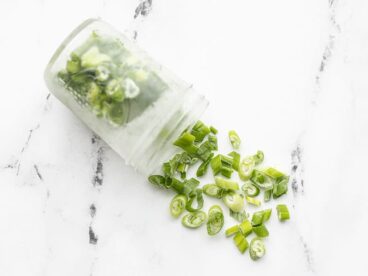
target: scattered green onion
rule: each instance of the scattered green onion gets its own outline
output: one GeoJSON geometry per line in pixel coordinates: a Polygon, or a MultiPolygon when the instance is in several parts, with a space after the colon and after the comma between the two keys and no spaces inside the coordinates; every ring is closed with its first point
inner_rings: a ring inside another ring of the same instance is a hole
{"type": "Polygon", "coordinates": [[[247,181],[242,187],[242,189],[246,196],[252,197],[256,197],[260,192],[260,189],[249,181],[247,181]]]}
{"type": "Polygon", "coordinates": [[[229,228],[225,231],[226,236],[229,237],[239,232],[240,231],[239,226],[240,225],[235,225],[229,228]]]}
{"type": "Polygon", "coordinates": [[[270,178],[261,171],[257,170],[253,170],[252,175],[250,179],[255,185],[261,189],[263,189],[268,190],[273,188],[273,183],[270,178]]]}
{"type": "Polygon", "coordinates": [[[245,237],[249,235],[252,231],[252,225],[248,220],[244,220],[239,226],[240,231],[245,237]]]}
{"type": "Polygon", "coordinates": [[[262,170],[265,174],[272,178],[276,180],[283,178],[287,177],[286,176],[285,174],[281,172],[274,168],[270,167],[267,168],[262,170]]]}
{"type": "Polygon", "coordinates": [[[212,197],[219,198],[219,199],[223,197],[226,192],[226,191],[215,184],[207,184],[203,186],[203,191],[205,195],[212,197]]]}
{"type": "Polygon", "coordinates": [[[191,212],[182,217],[182,223],[185,227],[190,228],[198,228],[206,221],[207,215],[202,211],[198,211],[194,212],[191,212]]]}
{"type": "Polygon", "coordinates": [[[220,177],[215,177],[215,184],[219,187],[225,190],[230,191],[234,191],[239,190],[239,186],[238,183],[232,180],[227,179],[220,177]]]}
{"type": "Polygon", "coordinates": [[[202,193],[202,189],[196,189],[196,190],[190,193],[189,195],[189,199],[185,207],[187,211],[192,212],[198,211],[201,209],[202,209],[204,202],[202,193]],[[195,209],[192,205],[195,200],[197,201],[197,206],[195,209]]]}
{"type": "Polygon", "coordinates": [[[246,196],[245,198],[248,203],[256,206],[260,206],[261,205],[261,201],[258,200],[252,197],[246,196]]]}
{"type": "Polygon", "coordinates": [[[210,129],[211,133],[215,134],[215,136],[218,132],[218,130],[212,126],[210,126],[210,129]]]}
{"type": "Polygon", "coordinates": [[[270,201],[272,194],[273,190],[271,189],[267,189],[269,190],[265,190],[264,193],[264,202],[266,202],[270,201]]]}
{"type": "Polygon", "coordinates": [[[208,138],[208,142],[210,146],[211,150],[218,150],[218,148],[217,137],[214,135],[209,134],[207,140],[208,138]]]}
{"type": "Polygon", "coordinates": [[[206,175],[207,170],[213,156],[213,153],[211,153],[209,157],[206,161],[203,161],[201,165],[198,168],[196,174],[197,177],[200,177],[204,175],[205,173],[206,175]]]}
{"type": "Polygon", "coordinates": [[[194,145],[194,142],[196,138],[195,136],[188,132],[184,132],[173,144],[181,148],[188,153],[194,155],[197,153],[198,147],[194,145]]]}
{"type": "Polygon", "coordinates": [[[240,138],[237,133],[233,130],[232,130],[228,132],[229,139],[234,149],[239,149],[241,141],[240,138]]]}
{"type": "Polygon", "coordinates": [[[258,165],[263,162],[264,158],[264,154],[263,152],[258,150],[256,154],[252,156],[254,157],[253,158],[254,160],[256,165],[258,165]]]}
{"type": "Polygon", "coordinates": [[[277,198],[287,193],[288,187],[288,183],[289,179],[288,178],[284,178],[279,181],[276,182],[273,187],[273,197],[276,198],[277,198]]]}
{"type": "Polygon", "coordinates": [[[241,179],[245,181],[250,179],[252,175],[253,170],[256,164],[255,163],[254,159],[251,157],[246,157],[240,162],[239,167],[239,171],[238,169],[239,176],[241,179]]]}
{"type": "Polygon", "coordinates": [[[254,226],[253,228],[253,232],[259,237],[265,237],[269,236],[269,233],[266,227],[262,224],[258,226],[254,226]]]}
{"type": "Polygon", "coordinates": [[[187,200],[186,196],[182,195],[176,195],[172,200],[170,204],[170,212],[172,216],[176,218],[180,216],[185,209],[186,203],[187,205],[187,200]]]}
{"type": "Polygon", "coordinates": [[[289,211],[287,206],[283,204],[280,204],[276,206],[276,208],[279,220],[282,221],[289,220],[290,218],[290,216],[289,211]]]}
{"type": "Polygon", "coordinates": [[[255,238],[253,238],[250,243],[250,248],[249,250],[250,256],[253,260],[257,260],[261,258],[265,255],[266,251],[264,243],[262,239],[257,237],[255,238]]]}
{"type": "Polygon", "coordinates": [[[239,222],[243,222],[244,220],[248,219],[248,214],[243,210],[239,212],[234,212],[234,211],[230,209],[230,216],[232,217],[239,222]]]}
{"type": "Polygon", "coordinates": [[[226,206],[235,212],[240,212],[243,210],[244,206],[244,200],[242,196],[234,192],[228,192],[223,198],[223,200],[226,206]]]}
{"type": "Polygon", "coordinates": [[[272,212],[272,209],[267,209],[253,213],[252,218],[252,225],[254,226],[258,226],[269,220],[270,217],[272,212]]]}
{"type": "Polygon", "coordinates": [[[238,171],[239,170],[240,158],[240,154],[234,151],[233,151],[227,155],[231,156],[233,159],[232,166],[234,170],[238,171]]]}
{"type": "Polygon", "coordinates": [[[233,239],[238,249],[242,254],[246,251],[249,246],[249,245],[246,239],[241,233],[237,233],[234,237],[233,239]]]}
{"type": "Polygon", "coordinates": [[[216,205],[215,205],[211,207],[208,212],[207,229],[208,234],[212,236],[217,234],[222,228],[224,224],[224,217],[223,212],[220,206],[216,205]]]}
{"type": "Polygon", "coordinates": [[[192,128],[191,133],[194,137],[195,135],[195,141],[198,142],[202,142],[205,137],[210,133],[210,128],[207,127],[203,122],[199,121],[197,121],[195,125],[192,128]]]}
{"type": "Polygon", "coordinates": [[[230,157],[223,155],[220,154],[216,156],[211,160],[211,165],[214,175],[216,175],[219,173],[220,173],[224,176],[230,178],[233,171],[232,167],[233,159],[230,157]]]}
{"type": "Polygon", "coordinates": [[[151,184],[156,185],[160,187],[168,188],[170,188],[165,185],[166,184],[166,180],[165,177],[164,177],[160,175],[150,175],[148,179],[151,184]]]}

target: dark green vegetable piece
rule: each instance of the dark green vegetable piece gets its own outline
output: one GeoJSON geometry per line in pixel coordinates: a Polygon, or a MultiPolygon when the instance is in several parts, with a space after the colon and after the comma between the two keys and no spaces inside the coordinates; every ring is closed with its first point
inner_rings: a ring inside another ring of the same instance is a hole
{"type": "Polygon", "coordinates": [[[288,189],[288,183],[289,179],[288,178],[284,178],[280,180],[279,180],[274,184],[273,189],[273,197],[276,198],[277,198],[287,193],[288,189]]]}
{"type": "Polygon", "coordinates": [[[195,144],[194,146],[194,142],[196,138],[195,136],[188,132],[184,132],[175,142],[174,140],[174,145],[179,147],[181,148],[188,153],[192,155],[196,155],[198,148],[195,144]]]}
{"type": "Polygon", "coordinates": [[[196,189],[196,190],[190,193],[189,194],[189,199],[186,205],[186,210],[190,212],[193,212],[198,211],[201,209],[202,209],[204,202],[202,193],[202,189],[196,189]],[[192,205],[195,200],[197,201],[197,206],[195,209],[192,205]]]}
{"type": "Polygon", "coordinates": [[[233,161],[234,160],[230,157],[223,155],[220,154],[216,156],[211,160],[211,167],[213,171],[214,175],[216,175],[219,173],[220,173],[224,176],[230,178],[233,171],[232,167],[233,161]]]}
{"type": "Polygon", "coordinates": [[[215,136],[218,132],[218,130],[212,126],[210,126],[210,129],[211,133],[215,134],[215,136]]]}
{"type": "Polygon", "coordinates": [[[212,159],[213,155],[213,153],[211,153],[211,154],[207,160],[203,162],[202,163],[198,168],[196,174],[197,177],[200,177],[204,175],[205,174],[206,174],[208,167],[212,159]]]}
{"type": "Polygon", "coordinates": [[[195,142],[202,142],[205,137],[210,133],[210,128],[205,125],[202,121],[197,121],[195,125],[192,128],[191,133],[194,137],[195,135],[195,142]]]}

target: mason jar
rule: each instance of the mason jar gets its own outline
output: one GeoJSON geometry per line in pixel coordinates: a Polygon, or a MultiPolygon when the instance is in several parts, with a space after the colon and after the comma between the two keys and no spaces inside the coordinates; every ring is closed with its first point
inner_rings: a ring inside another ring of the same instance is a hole
{"type": "Polygon", "coordinates": [[[196,93],[189,84],[183,81],[150,57],[147,53],[140,49],[135,42],[128,39],[125,35],[99,19],[88,19],[80,25],[63,41],[50,60],[45,71],[45,79],[48,89],[80,119],[125,160],[126,164],[130,165],[143,175],[149,175],[160,167],[162,163],[170,158],[176,150],[172,143],[183,131],[197,121],[208,106],[208,101],[202,96],[196,93]]]}

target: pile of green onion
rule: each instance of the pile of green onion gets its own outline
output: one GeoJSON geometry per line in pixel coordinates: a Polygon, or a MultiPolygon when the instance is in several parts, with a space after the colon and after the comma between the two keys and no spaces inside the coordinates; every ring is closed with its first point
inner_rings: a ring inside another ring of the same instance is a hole
{"type": "MultiPolygon", "coordinates": [[[[208,235],[212,236],[217,234],[222,230],[224,223],[224,211],[219,205],[213,205],[207,213],[202,210],[204,202],[203,194],[209,197],[220,199],[229,210],[231,216],[240,223],[225,230],[226,237],[233,236],[234,243],[242,255],[248,248],[251,260],[257,260],[264,256],[266,251],[264,240],[270,234],[265,224],[271,217],[272,209],[266,209],[254,212],[251,217],[245,210],[246,204],[258,207],[262,204],[262,200],[258,196],[263,192],[263,202],[269,202],[271,198],[276,199],[287,193],[289,179],[287,175],[272,167],[261,167],[264,157],[263,151],[259,151],[253,155],[247,156],[242,159],[239,150],[241,141],[237,133],[233,130],[229,131],[229,139],[234,151],[228,154],[214,154],[218,150],[217,139],[217,130],[213,127],[209,127],[199,120],[190,130],[185,130],[173,144],[182,149],[181,153],[176,154],[172,159],[164,163],[162,167],[163,175],[152,175],[148,178],[149,182],[163,188],[173,190],[176,194],[170,204],[170,213],[174,218],[178,218],[184,213],[181,221],[185,227],[194,229],[206,224],[208,235]],[[193,177],[187,178],[188,169],[199,162],[196,172],[196,177],[201,177],[207,173],[210,166],[214,176],[214,183],[200,186],[200,181],[193,177]],[[244,182],[240,187],[237,181],[231,179],[234,172],[238,172],[239,178],[244,182]],[[255,236],[248,242],[247,238],[253,234],[255,236]]],[[[276,208],[278,218],[281,222],[290,219],[289,210],[285,204],[279,204],[276,208]]]]}

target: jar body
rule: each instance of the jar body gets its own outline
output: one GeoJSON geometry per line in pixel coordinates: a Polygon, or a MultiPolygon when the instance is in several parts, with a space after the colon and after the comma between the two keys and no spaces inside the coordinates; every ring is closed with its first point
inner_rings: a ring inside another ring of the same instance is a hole
{"type": "Polygon", "coordinates": [[[208,103],[204,97],[196,94],[190,86],[153,60],[132,41],[103,21],[96,19],[89,19],[76,28],[65,40],[52,57],[45,71],[45,80],[49,90],[79,118],[118,153],[127,163],[145,175],[152,173],[175,152],[172,141],[186,128],[192,124],[200,117],[207,107],[208,103]]]}

